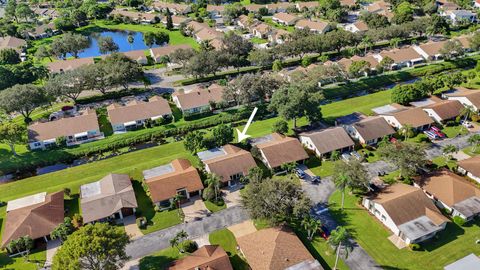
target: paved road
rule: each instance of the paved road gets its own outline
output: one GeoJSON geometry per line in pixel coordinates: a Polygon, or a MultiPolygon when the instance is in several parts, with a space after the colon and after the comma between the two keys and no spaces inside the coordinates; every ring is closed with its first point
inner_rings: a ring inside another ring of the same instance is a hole
{"type": "Polygon", "coordinates": [[[130,256],[132,260],[146,256],[156,251],[164,249],[170,246],[169,242],[175,235],[178,231],[185,230],[188,234],[190,239],[195,238],[232,225],[237,224],[249,219],[247,212],[241,206],[234,206],[218,212],[206,217],[201,220],[188,223],[184,223],[145,235],[132,241],[126,248],[126,253],[130,256]]]}
{"type": "Polygon", "coordinates": [[[430,148],[426,150],[427,156],[430,160],[434,158],[442,155],[442,148],[446,145],[453,145],[457,147],[457,149],[462,149],[470,146],[470,145],[467,140],[471,136],[475,134],[480,134],[480,131],[477,131],[464,136],[457,137],[455,138],[442,140],[432,144],[430,148]]]}

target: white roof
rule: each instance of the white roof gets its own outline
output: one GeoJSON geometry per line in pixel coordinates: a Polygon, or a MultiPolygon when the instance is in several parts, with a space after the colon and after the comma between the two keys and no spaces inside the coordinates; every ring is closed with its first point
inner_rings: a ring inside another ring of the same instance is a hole
{"type": "Polygon", "coordinates": [[[445,270],[478,270],[480,265],[480,258],[474,254],[473,253],[463,258],[458,260],[455,262],[444,267],[445,270]]]}
{"type": "Polygon", "coordinates": [[[14,200],[8,202],[7,207],[7,212],[22,208],[44,202],[47,194],[46,192],[41,192],[43,193],[40,193],[28,196],[14,200]]]}
{"type": "Polygon", "coordinates": [[[91,197],[97,195],[101,193],[101,190],[100,181],[96,181],[98,182],[95,182],[83,185],[80,187],[81,191],[81,198],[86,198],[91,197]]]}

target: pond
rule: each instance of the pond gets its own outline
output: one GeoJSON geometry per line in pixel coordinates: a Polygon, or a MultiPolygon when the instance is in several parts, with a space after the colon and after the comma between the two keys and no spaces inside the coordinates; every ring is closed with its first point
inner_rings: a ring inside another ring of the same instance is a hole
{"type": "MultiPolygon", "coordinates": [[[[79,58],[96,57],[103,55],[99,50],[97,39],[100,37],[104,37],[108,36],[112,37],[113,41],[117,44],[119,48],[119,52],[125,52],[137,50],[145,50],[150,48],[143,42],[143,32],[121,31],[113,31],[107,30],[100,32],[95,32],[89,35],[90,47],[79,53],[79,58]],[[130,44],[128,41],[129,34],[133,36],[133,43],[130,44]]],[[[157,45],[153,45],[152,48],[160,46],[157,45]]]]}

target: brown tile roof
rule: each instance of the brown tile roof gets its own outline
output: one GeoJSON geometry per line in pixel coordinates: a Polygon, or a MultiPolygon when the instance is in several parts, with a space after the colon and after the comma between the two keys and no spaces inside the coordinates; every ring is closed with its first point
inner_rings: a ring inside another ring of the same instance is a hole
{"type": "Polygon", "coordinates": [[[399,63],[412,60],[415,59],[419,59],[423,57],[411,47],[406,47],[408,48],[395,49],[388,51],[384,51],[379,54],[383,57],[387,56],[394,60],[395,63],[399,63]]]}
{"type": "Polygon", "coordinates": [[[414,128],[422,127],[423,126],[434,123],[434,120],[428,116],[428,114],[421,108],[409,108],[411,109],[402,110],[398,112],[392,114],[402,126],[405,125],[410,125],[414,128]]]}
{"type": "Polygon", "coordinates": [[[206,40],[211,40],[224,37],[222,36],[224,35],[220,32],[219,32],[212,28],[203,28],[194,35],[199,39],[203,41],[206,40]]]}
{"type": "Polygon", "coordinates": [[[192,29],[193,31],[193,33],[199,32],[201,30],[205,28],[209,28],[208,24],[204,23],[200,23],[196,21],[190,21],[187,25],[187,27],[192,29]]]}
{"type": "Polygon", "coordinates": [[[391,5],[388,3],[384,1],[377,1],[371,4],[367,7],[367,11],[372,12],[377,12],[386,11],[390,9],[391,5]]]}
{"type": "Polygon", "coordinates": [[[1,246],[0,247],[4,247],[11,241],[27,235],[34,239],[40,238],[44,236],[48,236],[56,226],[63,222],[64,218],[64,198],[63,191],[52,193],[45,196],[45,200],[42,202],[20,208],[7,212],[3,230],[1,246]]]}
{"type": "Polygon", "coordinates": [[[274,14],[272,18],[286,23],[290,24],[294,22],[300,18],[298,17],[287,13],[281,12],[282,13],[278,13],[274,14]]]}
{"type": "Polygon", "coordinates": [[[112,124],[121,124],[132,121],[149,119],[153,117],[168,115],[172,114],[169,104],[164,98],[157,96],[149,98],[149,102],[139,101],[135,100],[130,102],[125,106],[122,106],[118,104],[113,104],[107,107],[108,116],[112,124]]]}
{"type": "Polygon", "coordinates": [[[58,120],[41,123],[42,122],[36,122],[28,126],[28,135],[29,141],[42,141],[57,138],[59,137],[72,135],[84,132],[96,130],[100,130],[98,123],[96,111],[92,109],[87,109],[79,116],[63,118],[58,120]]]}
{"type": "Polygon", "coordinates": [[[457,40],[459,40],[462,45],[464,49],[469,49],[470,47],[470,38],[472,37],[468,36],[460,36],[462,37],[458,37],[457,40]]]}
{"type": "Polygon", "coordinates": [[[420,48],[426,53],[430,56],[434,56],[440,54],[440,51],[447,42],[448,41],[440,41],[438,42],[430,42],[419,45],[420,48]]]}
{"type": "Polygon", "coordinates": [[[174,261],[167,270],[234,270],[230,262],[228,255],[222,247],[217,245],[205,245],[197,250],[191,254],[181,259],[174,261]]]}
{"type": "Polygon", "coordinates": [[[44,33],[48,30],[46,29],[55,30],[56,28],[54,23],[49,23],[47,24],[43,24],[36,27],[35,28],[30,34],[37,35],[39,35],[44,33]]]}
{"type": "Polygon", "coordinates": [[[319,6],[319,2],[317,1],[310,1],[308,2],[297,2],[297,6],[300,11],[304,8],[310,9],[319,6]]]}
{"type": "Polygon", "coordinates": [[[419,186],[427,192],[444,203],[450,207],[458,203],[475,196],[480,197],[480,189],[479,189],[461,177],[449,171],[445,170],[441,170],[426,176],[422,177],[416,181],[419,186]]]}
{"type": "Polygon", "coordinates": [[[395,130],[391,127],[383,117],[371,117],[373,118],[368,118],[352,125],[357,131],[364,140],[368,141],[380,138],[394,134],[395,130]]]}
{"type": "Polygon", "coordinates": [[[10,36],[5,36],[7,37],[0,37],[0,49],[4,49],[9,48],[16,49],[20,47],[22,47],[26,45],[26,41],[25,40],[10,36]]]}
{"type": "Polygon", "coordinates": [[[123,208],[137,208],[137,203],[134,190],[129,176],[125,174],[110,174],[98,181],[81,186],[81,193],[80,204],[84,223],[88,223],[94,221],[108,217],[119,211],[123,208]]]}
{"type": "Polygon", "coordinates": [[[230,180],[230,176],[239,173],[243,173],[243,175],[247,175],[250,169],[257,166],[250,152],[229,144],[222,147],[226,154],[215,158],[203,161],[209,167],[211,172],[217,175],[221,178],[222,182],[227,182],[230,180]]]}
{"type": "Polygon", "coordinates": [[[186,110],[190,109],[209,105],[209,101],[219,102],[223,100],[223,93],[224,87],[216,84],[213,84],[206,89],[202,89],[198,88],[187,93],[180,93],[176,92],[172,95],[177,98],[180,104],[182,110],[186,110]]]}
{"type": "Polygon", "coordinates": [[[458,87],[456,88],[457,92],[449,94],[447,95],[450,97],[466,97],[475,107],[480,108],[480,90],[473,90],[462,87],[458,87]]]}
{"type": "Polygon", "coordinates": [[[47,67],[50,72],[55,73],[66,71],[73,70],[82,66],[87,65],[94,64],[94,59],[92,58],[76,58],[78,59],[61,60],[55,61],[47,64],[47,67]]]}
{"type": "MultiPolygon", "coordinates": [[[[250,266],[254,270],[272,270],[285,269],[294,265],[307,261],[316,261],[305,247],[298,237],[289,228],[283,227],[281,228],[270,228],[261,230],[238,238],[237,242],[242,252],[245,256],[250,266]]],[[[322,269],[321,267],[316,269],[322,269]]]]}
{"type": "Polygon", "coordinates": [[[161,1],[155,1],[153,4],[154,7],[158,9],[167,9],[167,8],[171,11],[175,11],[180,12],[182,13],[187,11],[190,7],[190,6],[185,4],[173,3],[161,1]]]}
{"type": "Polygon", "coordinates": [[[421,189],[401,183],[397,183],[387,187],[377,194],[369,198],[382,205],[394,223],[398,226],[423,216],[426,216],[432,220],[437,226],[449,220],[445,217],[444,217],[434,204],[424,193],[421,189]]]}
{"type": "Polygon", "coordinates": [[[147,56],[145,55],[145,51],[143,50],[137,50],[133,51],[123,52],[121,53],[132,60],[137,61],[147,60],[147,56]]]}
{"type": "Polygon", "coordinates": [[[252,28],[259,32],[263,35],[266,34],[271,31],[271,27],[268,25],[264,23],[260,23],[255,26],[252,28]]]}
{"type": "Polygon", "coordinates": [[[464,107],[459,101],[455,100],[446,100],[432,105],[425,108],[427,109],[431,109],[443,120],[451,119],[456,117],[459,116],[464,107]]]}
{"type": "MultiPolygon", "coordinates": [[[[181,23],[186,22],[190,20],[188,17],[172,15],[172,23],[180,25],[181,23]]],[[[164,24],[168,23],[167,22],[167,18],[166,16],[162,18],[161,22],[164,24]]]]}
{"type": "Polygon", "coordinates": [[[365,22],[361,21],[358,21],[353,24],[353,26],[354,24],[356,28],[360,31],[365,31],[369,30],[369,28],[367,24],[365,22]]]}
{"type": "Polygon", "coordinates": [[[266,8],[271,9],[285,9],[289,7],[294,5],[296,3],[284,2],[276,2],[278,3],[274,3],[268,4],[267,3],[266,8]]]}
{"type": "Polygon", "coordinates": [[[362,61],[362,60],[367,62],[370,63],[370,68],[374,68],[378,66],[379,63],[377,59],[371,55],[361,56],[355,55],[349,59],[356,61],[362,61]]]}
{"type": "Polygon", "coordinates": [[[207,5],[207,11],[210,12],[215,11],[219,12],[223,12],[225,10],[225,6],[221,5],[207,5]]]}
{"type": "Polygon", "coordinates": [[[257,12],[261,9],[259,8],[265,7],[265,5],[255,4],[247,4],[249,5],[245,5],[246,10],[248,10],[250,12],[257,12]]]}
{"type": "Polygon", "coordinates": [[[192,166],[188,160],[184,159],[174,159],[171,163],[173,170],[172,172],[150,178],[144,180],[149,188],[152,200],[154,203],[163,201],[174,197],[179,189],[186,188],[189,193],[203,189],[203,185],[197,170],[192,166]]]}
{"type": "Polygon", "coordinates": [[[152,48],[150,49],[151,53],[154,58],[159,58],[159,57],[168,55],[174,52],[175,50],[180,49],[191,49],[192,47],[188,45],[184,44],[180,45],[172,45],[161,47],[152,48]]]}
{"type": "Polygon", "coordinates": [[[302,136],[309,137],[312,141],[316,149],[322,154],[332,152],[332,151],[354,146],[354,142],[347,133],[342,127],[333,127],[335,128],[330,128],[318,131],[303,133],[299,135],[302,136]]]}
{"type": "Polygon", "coordinates": [[[117,14],[130,18],[134,20],[154,20],[159,17],[156,15],[158,14],[148,13],[136,12],[118,9],[115,9],[110,13],[114,15],[117,14]]]}
{"type": "Polygon", "coordinates": [[[299,141],[295,138],[281,135],[277,133],[272,133],[272,140],[264,143],[257,144],[256,147],[262,152],[264,157],[272,169],[273,168],[278,167],[285,163],[295,162],[307,159],[308,155],[299,141]]]}
{"type": "Polygon", "coordinates": [[[324,22],[318,21],[313,21],[304,19],[300,19],[295,25],[295,27],[299,28],[303,28],[302,29],[307,27],[311,30],[313,30],[323,32],[328,26],[328,24],[324,22]]]}
{"type": "Polygon", "coordinates": [[[458,166],[465,169],[465,170],[469,172],[473,175],[477,177],[480,177],[480,155],[460,161],[458,161],[458,166]]]}
{"type": "Polygon", "coordinates": [[[356,5],[356,0],[340,0],[341,5],[344,6],[352,6],[356,5]]]}

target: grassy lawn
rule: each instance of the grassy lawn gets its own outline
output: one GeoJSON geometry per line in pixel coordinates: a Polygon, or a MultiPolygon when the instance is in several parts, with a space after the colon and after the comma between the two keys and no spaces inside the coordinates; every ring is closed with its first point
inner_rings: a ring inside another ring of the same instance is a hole
{"type": "Polygon", "coordinates": [[[172,262],[187,255],[179,253],[178,249],[170,247],[170,248],[165,249],[154,253],[139,260],[139,266],[140,270],[150,270],[165,269],[172,262]]]}
{"type": "Polygon", "coordinates": [[[204,203],[207,209],[212,212],[212,213],[217,212],[221,210],[226,209],[226,204],[224,203],[220,205],[219,205],[216,203],[209,201],[204,201],[204,203]]]}
{"type": "Polygon", "coordinates": [[[460,135],[464,135],[468,134],[468,130],[464,127],[460,125],[459,126],[445,127],[442,130],[443,133],[449,138],[454,138],[460,135]]]}
{"type": "Polygon", "coordinates": [[[442,167],[447,166],[451,171],[452,169],[457,167],[456,161],[454,160],[447,160],[446,157],[442,156],[440,156],[435,158],[431,161],[439,167],[442,167]]]}
{"type": "Polygon", "coordinates": [[[331,212],[338,222],[347,227],[349,231],[361,246],[385,269],[443,269],[444,266],[457,260],[473,252],[477,255],[480,255],[480,251],[477,244],[475,244],[475,240],[480,238],[480,222],[466,227],[459,227],[452,223],[448,224],[446,230],[439,235],[439,239],[430,241],[422,245],[423,250],[419,251],[412,251],[407,248],[399,250],[387,239],[392,233],[383,226],[378,220],[357,204],[358,198],[355,196],[347,195],[345,199],[345,209],[342,213],[339,208],[341,199],[341,193],[337,191],[330,197],[331,212]]]}
{"type": "Polygon", "coordinates": [[[295,26],[286,26],[273,22],[272,18],[270,18],[264,17],[263,20],[265,23],[273,27],[278,29],[282,29],[287,31],[289,32],[293,32],[295,28],[293,27],[295,26]]]}
{"type": "Polygon", "coordinates": [[[400,175],[400,171],[398,170],[396,170],[381,177],[382,181],[383,181],[388,184],[389,184],[393,183],[397,181],[397,177],[400,175]]]}
{"type": "Polygon", "coordinates": [[[188,44],[194,48],[198,48],[199,46],[194,39],[190,37],[186,37],[181,34],[179,30],[175,30],[171,31],[167,30],[162,24],[153,24],[149,25],[139,24],[110,24],[105,20],[98,20],[94,22],[93,21],[92,26],[97,26],[102,28],[118,30],[123,30],[141,32],[157,32],[161,31],[169,34],[170,39],[169,44],[172,45],[188,44]]]}
{"type": "Polygon", "coordinates": [[[247,263],[241,256],[238,252],[236,246],[237,248],[237,243],[235,237],[232,232],[227,229],[221,229],[210,234],[209,239],[210,243],[215,245],[219,245],[226,251],[229,256],[232,265],[235,270],[248,270],[249,268],[247,263]]]}
{"type": "Polygon", "coordinates": [[[104,133],[104,136],[111,136],[113,133],[113,129],[111,124],[109,121],[107,112],[106,108],[96,109],[98,120],[98,122],[100,127],[100,131],[104,133]]]}
{"type": "Polygon", "coordinates": [[[473,150],[473,146],[469,146],[471,147],[468,147],[464,149],[462,149],[463,152],[468,155],[473,156],[480,155],[480,147],[477,147],[474,152],[473,150]]]}
{"type": "Polygon", "coordinates": [[[252,37],[250,40],[252,43],[257,44],[263,44],[268,42],[268,40],[256,37],[252,37]]]}
{"type": "Polygon", "coordinates": [[[334,166],[334,162],[330,160],[322,160],[322,161],[315,157],[313,157],[308,160],[307,159],[306,165],[314,174],[318,176],[323,177],[329,176],[333,174],[334,166]]]}
{"type": "Polygon", "coordinates": [[[11,269],[32,270],[36,270],[42,268],[46,260],[46,250],[44,249],[42,250],[34,250],[29,256],[27,262],[22,256],[18,256],[13,258],[11,258],[5,253],[0,252],[0,269],[11,269]]]}
{"type": "Polygon", "coordinates": [[[381,159],[379,155],[376,151],[373,151],[365,149],[361,149],[357,151],[360,155],[365,156],[366,156],[366,158],[365,160],[370,163],[376,162],[380,160],[381,159]]]}

